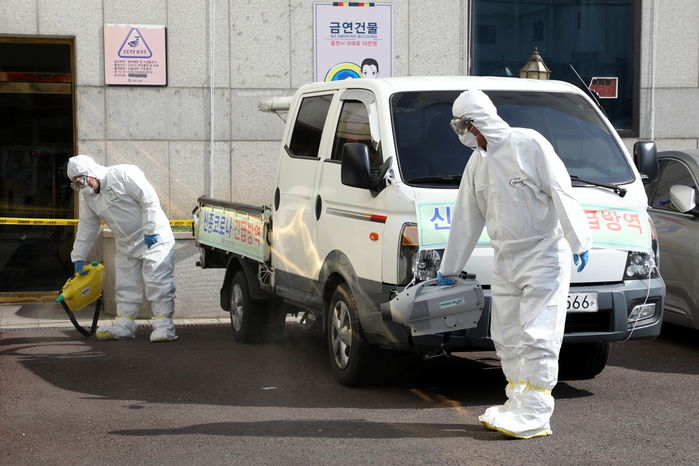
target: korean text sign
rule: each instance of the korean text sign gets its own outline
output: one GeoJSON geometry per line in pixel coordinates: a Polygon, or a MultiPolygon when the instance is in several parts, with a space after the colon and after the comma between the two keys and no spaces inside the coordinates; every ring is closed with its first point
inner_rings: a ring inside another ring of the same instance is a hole
{"type": "MultiPolygon", "coordinates": [[[[600,248],[608,248],[646,252],[651,252],[651,237],[649,221],[646,211],[642,209],[622,208],[594,205],[582,205],[593,240],[594,246],[600,248]]],[[[446,247],[452,219],[454,206],[454,202],[433,202],[431,203],[416,203],[419,244],[420,249],[440,249],[446,247]]],[[[485,227],[478,241],[477,245],[487,245],[491,243],[485,227]]]]}
{"type": "Polygon", "coordinates": [[[314,46],[315,60],[314,81],[332,81],[364,77],[368,78],[387,77],[392,76],[392,7],[391,3],[327,2],[315,2],[314,7],[314,46]]]}
{"type": "Polygon", "coordinates": [[[198,231],[198,241],[203,244],[214,246],[252,258],[260,261],[264,261],[264,224],[261,220],[237,212],[206,207],[201,207],[199,214],[198,231]]]}
{"type": "Polygon", "coordinates": [[[167,84],[166,35],[165,26],[148,25],[104,24],[104,49],[105,83],[109,85],[130,85],[163,86],[167,84]]]}

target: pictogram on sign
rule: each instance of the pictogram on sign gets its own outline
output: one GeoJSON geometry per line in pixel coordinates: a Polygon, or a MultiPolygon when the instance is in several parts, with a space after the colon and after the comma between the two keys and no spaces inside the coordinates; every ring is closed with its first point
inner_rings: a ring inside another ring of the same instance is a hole
{"type": "Polygon", "coordinates": [[[131,28],[118,51],[118,56],[122,58],[149,58],[153,55],[151,50],[138,29],[139,28],[131,28]]]}

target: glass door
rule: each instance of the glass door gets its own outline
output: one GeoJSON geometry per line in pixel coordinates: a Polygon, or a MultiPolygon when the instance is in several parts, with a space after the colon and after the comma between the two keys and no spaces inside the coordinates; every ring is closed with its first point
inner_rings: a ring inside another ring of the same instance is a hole
{"type": "Polygon", "coordinates": [[[0,302],[11,302],[41,297],[57,291],[73,271],[70,256],[74,234],[74,226],[47,224],[52,219],[69,219],[74,217],[74,196],[66,176],[66,164],[75,147],[73,60],[73,39],[55,39],[0,36],[0,219],[0,286],[0,302]],[[15,224],[19,222],[27,222],[36,224],[15,224]]]}

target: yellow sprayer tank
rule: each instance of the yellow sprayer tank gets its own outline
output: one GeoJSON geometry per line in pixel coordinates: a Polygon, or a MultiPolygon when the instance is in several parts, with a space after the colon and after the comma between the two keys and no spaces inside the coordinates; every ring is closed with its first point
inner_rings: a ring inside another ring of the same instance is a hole
{"type": "Polygon", "coordinates": [[[102,296],[103,284],[104,266],[96,261],[84,266],[83,269],[84,274],[77,273],[66,282],[55,302],[64,302],[72,312],[76,312],[100,298],[102,296]]]}

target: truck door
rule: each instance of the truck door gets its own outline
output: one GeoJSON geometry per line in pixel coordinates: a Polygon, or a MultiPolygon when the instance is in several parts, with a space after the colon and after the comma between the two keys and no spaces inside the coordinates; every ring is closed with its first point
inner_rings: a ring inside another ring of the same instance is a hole
{"type": "Polygon", "coordinates": [[[381,240],[386,219],[384,191],[374,198],[368,189],[357,188],[343,185],[341,181],[341,169],[342,151],[345,143],[365,143],[369,148],[371,169],[376,170],[381,165],[382,159],[376,101],[373,93],[369,91],[349,89],[340,94],[339,103],[332,118],[334,131],[331,151],[321,163],[317,195],[315,200],[316,235],[321,260],[336,260],[339,253],[347,257],[361,285],[366,279],[376,284],[381,284],[382,256],[381,240]]]}
{"type": "Polygon", "coordinates": [[[304,96],[298,105],[291,133],[286,135],[285,144],[280,155],[274,201],[273,249],[272,262],[276,272],[276,287],[281,294],[296,301],[303,302],[307,301],[313,292],[313,281],[317,276],[320,258],[316,247],[315,212],[315,202],[314,195],[320,162],[324,158],[330,131],[324,131],[333,93],[326,92],[321,94],[313,94],[304,96]]]}

